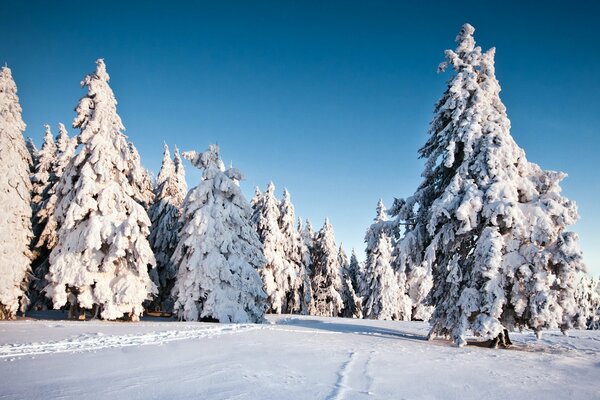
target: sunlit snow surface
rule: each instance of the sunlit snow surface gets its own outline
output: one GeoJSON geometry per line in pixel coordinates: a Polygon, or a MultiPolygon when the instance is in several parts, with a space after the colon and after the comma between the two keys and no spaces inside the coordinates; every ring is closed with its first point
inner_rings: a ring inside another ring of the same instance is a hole
{"type": "Polygon", "coordinates": [[[0,399],[122,398],[127,399],[495,399],[600,399],[600,331],[571,331],[570,336],[564,336],[558,332],[546,332],[539,342],[531,332],[511,335],[514,345],[510,350],[493,350],[472,345],[459,349],[442,340],[426,341],[427,323],[339,319],[333,318],[269,316],[269,325],[185,323],[166,319],[147,319],[138,323],[92,321],[82,322],[61,320],[61,312],[34,315],[40,319],[0,322],[0,399]]]}

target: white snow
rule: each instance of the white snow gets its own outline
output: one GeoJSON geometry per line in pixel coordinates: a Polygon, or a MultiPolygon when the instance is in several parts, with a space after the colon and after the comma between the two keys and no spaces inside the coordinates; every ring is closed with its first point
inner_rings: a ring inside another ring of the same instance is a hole
{"type": "Polygon", "coordinates": [[[67,315],[56,311],[35,314],[46,319],[0,322],[0,399],[116,398],[137,399],[395,399],[475,399],[487,398],[534,399],[595,399],[599,395],[600,332],[572,330],[569,337],[557,331],[548,331],[539,342],[531,331],[511,335],[514,345],[511,349],[496,350],[475,346],[458,348],[443,340],[426,341],[429,326],[422,322],[381,321],[301,316],[288,317],[269,315],[269,324],[218,324],[191,322],[176,322],[166,319],[147,319],[137,323],[98,321],[79,322],[49,319],[67,315]]]}

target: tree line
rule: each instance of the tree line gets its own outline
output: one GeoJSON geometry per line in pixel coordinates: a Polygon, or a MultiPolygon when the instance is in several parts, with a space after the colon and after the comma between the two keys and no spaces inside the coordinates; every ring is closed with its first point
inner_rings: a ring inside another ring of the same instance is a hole
{"type": "Polygon", "coordinates": [[[175,313],[180,319],[231,322],[262,322],[265,313],[289,313],[339,317],[430,321],[430,338],[445,337],[463,347],[469,333],[492,341],[492,345],[510,345],[509,330],[530,328],[539,335],[544,328],[597,327],[600,302],[597,280],[587,278],[577,235],[566,230],[579,219],[575,203],[561,195],[560,182],[567,174],[544,170],[529,161],[510,133],[510,122],[502,102],[494,64],[495,48],[484,51],[475,43],[473,26],[465,24],[456,39],[456,50],[447,50],[439,71],[453,70],[444,93],[436,104],[427,142],[418,152],[425,161],[422,182],[411,197],[394,199],[388,210],[380,200],[374,221],[365,234],[366,260],[360,263],[354,249],[350,258],[336,241],[330,220],[316,233],[310,221],[297,219],[289,191],[285,190],[280,201],[271,182],[263,193],[259,188],[249,203],[242,194],[238,183],[245,177],[239,169],[225,167],[216,144],[203,152],[171,150],[165,143],[161,168],[156,180],[142,165],[138,151],[125,135],[103,59],[96,61],[96,70],[80,82],[86,92],[77,105],[73,127],[80,131],[72,138],[61,123],[56,139],[47,124],[41,149],[23,138],[25,127],[11,70],[5,66],[0,72],[0,165],[5,173],[0,178],[0,210],[5,217],[0,228],[0,319],[10,319],[29,309],[67,308],[72,318],[138,319],[145,310],[175,313]],[[182,157],[203,171],[199,184],[188,191],[182,157]]]}

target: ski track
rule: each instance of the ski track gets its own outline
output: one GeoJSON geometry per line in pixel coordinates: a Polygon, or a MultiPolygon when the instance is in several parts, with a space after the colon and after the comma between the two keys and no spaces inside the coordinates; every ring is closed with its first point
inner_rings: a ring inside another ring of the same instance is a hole
{"type": "Polygon", "coordinates": [[[260,329],[264,329],[260,325],[246,324],[233,324],[212,328],[207,328],[150,332],[142,334],[110,335],[105,335],[101,333],[85,334],[63,340],[51,342],[0,345],[0,359],[62,353],[93,351],[111,348],[119,348],[135,346],[158,345],[175,341],[205,338],[223,335],[241,333],[260,329]]]}
{"type": "Polygon", "coordinates": [[[370,364],[375,351],[371,351],[367,354],[358,351],[356,352],[350,352],[348,360],[342,364],[338,372],[338,377],[333,390],[327,398],[329,400],[342,400],[346,398],[349,392],[352,392],[351,399],[367,397],[373,395],[372,389],[373,387],[373,377],[370,370],[370,364]]]}

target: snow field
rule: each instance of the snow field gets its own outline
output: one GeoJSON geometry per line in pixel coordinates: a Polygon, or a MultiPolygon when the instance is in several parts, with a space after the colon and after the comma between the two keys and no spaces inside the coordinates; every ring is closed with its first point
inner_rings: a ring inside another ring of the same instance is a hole
{"type": "Polygon", "coordinates": [[[514,345],[511,350],[493,350],[472,345],[460,349],[443,340],[427,341],[428,324],[420,322],[379,321],[316,317],[286,317],[269,315],[270,324],[217,324],[155,320],[131,324],[94,321],[82,322],[38,320],[0,323],[0,373],[5,383],[0,386],[0,398],[56,399],[65,398],[189,399],[193,398],[232,399],[479,399],[483,398],[540,399],[595,399],[599,395],[600,335],[595,331],[572,331],[572,336],[564,336],[559,332],[549,331],[537,342],[532,332],[512,334],[514,345]]]}

